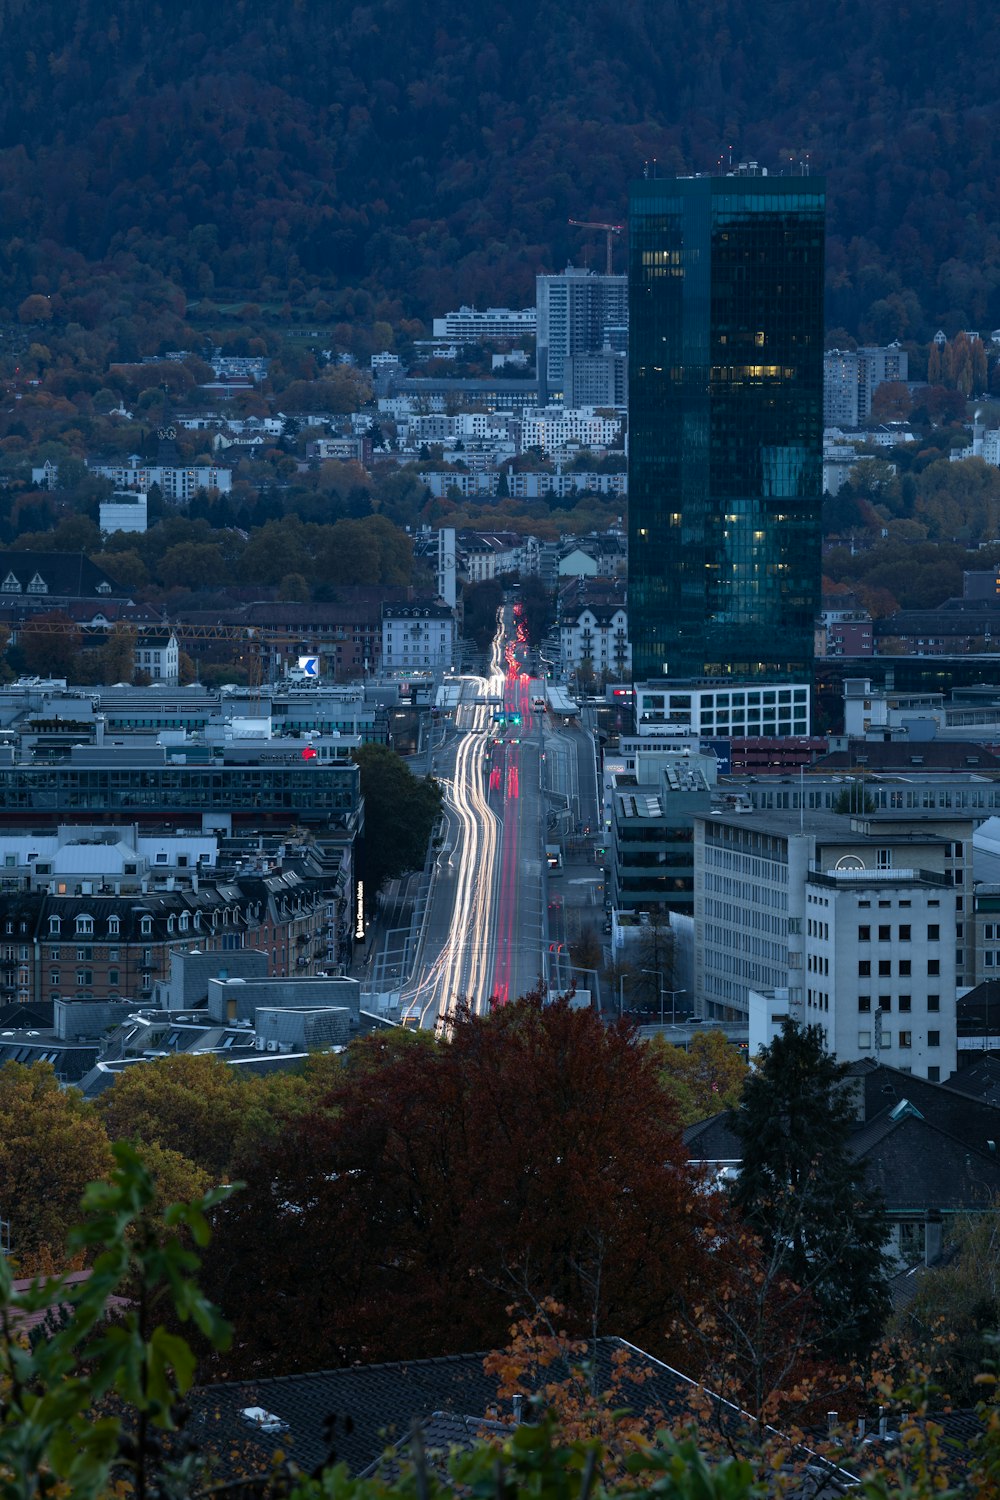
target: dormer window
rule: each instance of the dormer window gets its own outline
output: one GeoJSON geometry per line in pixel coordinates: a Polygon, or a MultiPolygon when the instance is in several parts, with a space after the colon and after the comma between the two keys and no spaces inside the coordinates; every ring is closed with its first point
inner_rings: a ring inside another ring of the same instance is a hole
{"type": "Polygon", "coordinates": [[[8,572],[0,587],[0,591],[8,593],[21,593],[21,584],[13,572],[8,572]]]}
{"type": "Polygon", "coordinates": [[[190,924],[189,914],[187,912],[183,912],[180,916],[179,921],[179,927],[182,932],[187,932],[190,924]]]}
{"type": "Polygon", "coordinates": [[[167,928],[168,934],[173,935],[175,928],[175,919],[174,915],[169,915],[167,922],[167,928]]]}
{"type": "Polygon", "coordinates": [[[77,916],[76,921],[76,934],[79,936],[92,936],[94,929],[94,922],[92,916],[83,914],[77,916]]]}
{"type": "Polygon", "coordinates": [[[144,915],[141,919],[141,936],[149,936],[152,932],[152,918],[148,915],[144,915]]]}
{"type": "Polygon", "coordinates": [[[37,570],[27,586],[27,591],[29,594],[40,595],[49,593],[47,584],[37,570]]]}
{"type": "Polygon", "coordinates": [[[103,581],[96,587],[96,592],[103,595],[110,595],[112,591],[111,585],[108,581],[103,581]]]}
{"type": "Polygon", "coordinates": [[[61,917],[54,915],[49,917],[49,932],[50,936],[59,936],[61,929],[61,917]]]}
{"type": "Polygon", "coordinates": [[[120,932],[120,918],[117,916],[111,916],[108,921],[108,932],[109,936],[118,936],[120,932]]]}

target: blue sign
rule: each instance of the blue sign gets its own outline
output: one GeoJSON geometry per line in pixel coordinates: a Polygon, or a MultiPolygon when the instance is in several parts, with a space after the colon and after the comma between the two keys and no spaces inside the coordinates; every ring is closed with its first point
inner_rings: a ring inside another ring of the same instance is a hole
{"type": "Polygon", "coordinates": [[[702,754],[715,755],[717,762],[718,774],[726,776],[731,775],[731,741],[727,739],[701,740],[700,749],[702,754]]]}
{"type": "Polygon", "coordinates": [[[298,668],[306,677],[319,678],[319,658],[315,656],[302,656],[298,658],[298,668]]]}

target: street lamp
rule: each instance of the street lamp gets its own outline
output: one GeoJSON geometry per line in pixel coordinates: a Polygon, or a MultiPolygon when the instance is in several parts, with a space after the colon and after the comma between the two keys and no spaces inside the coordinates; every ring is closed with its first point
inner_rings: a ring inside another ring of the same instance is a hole
{"type": "Polygon", "coordinates": [[[676,996],[686,993],[686,989],[680,988],[673,990],[667,989],[663,984],[663,972],[643,968],[642,972],[658,978],[660,991],[660,1026],[664,1026],[664,994],[670,994],[672,1001],[672,1025],[676,1025],[676,996]]]}
{"type": "Polygon", "coordinates": [[[626,973],[622,973],[619,977],[619,990],[620,1018],[624,1017],[624,985],[627,978],[633,977],[626,973]]]}

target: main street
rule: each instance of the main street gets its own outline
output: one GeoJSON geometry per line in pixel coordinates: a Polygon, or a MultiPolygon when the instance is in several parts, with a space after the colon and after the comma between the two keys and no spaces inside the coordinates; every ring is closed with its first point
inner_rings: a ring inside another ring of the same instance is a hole
{"type": "Polygon", "coordinates": [[[438,777],[445,791],[445,833],[433,878],[416,971],[402,995],[403,1007],[424,1026],[446,1025],[462,998],[480,1012],[492,999],[501,1004],[535,986],[540,979],[544,947],[543,812],[541,793],[541,732],[532,709],[533,685],[522,665],[526,649],[522,631],[508,607],[499,619],[486,676],[463,678],[452,741],[438,752],[438,777]]]}

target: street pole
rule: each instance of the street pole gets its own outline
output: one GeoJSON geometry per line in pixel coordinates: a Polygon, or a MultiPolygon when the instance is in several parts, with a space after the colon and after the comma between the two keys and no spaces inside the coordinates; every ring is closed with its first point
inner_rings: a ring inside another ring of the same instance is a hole
{"type": "Polygon", "coordinates": [[[625,980],[629,976],[623,973],[619,978],[620,1019],[623,1019],[624,1013],[624,990],[625,980]]]}

